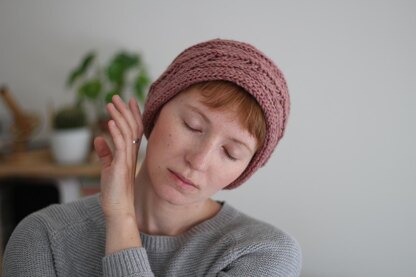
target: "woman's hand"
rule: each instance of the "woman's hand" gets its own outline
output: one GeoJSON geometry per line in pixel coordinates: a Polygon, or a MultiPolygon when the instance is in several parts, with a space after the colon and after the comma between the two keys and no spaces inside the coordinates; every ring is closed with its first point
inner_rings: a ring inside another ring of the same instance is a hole
{"type": "Polygon", "coordinates": [[[139,231],[137,227],[134,204],[134,190],[137,156],[143,132],[143,127],[140,110],[135,99],[131,98],[127,106],[118,95],[113,97],[112,102],[107,105],[107,109],[112,119],[108,123],[109,130],[114,144],[114,154],[103,137],[97,137],[94,142],[96,152],[102,164],[101,179],[101,203],[106,222],[107,230],[106,253],[109,254],[123,249],[140,246],[141,244],[139,235],[139,231]]]}

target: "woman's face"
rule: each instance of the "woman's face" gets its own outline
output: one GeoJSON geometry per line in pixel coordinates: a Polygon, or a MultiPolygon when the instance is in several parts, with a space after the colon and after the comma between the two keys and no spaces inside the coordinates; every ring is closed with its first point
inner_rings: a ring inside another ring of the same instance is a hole
{"type": "Polygon", "coordinates": [[[202,98],[199,90],[194,88],[183,92],[165,104],[160,113],[148,141],[146,157],[143,164],[154,191],[161,198],[173,204],[190,204],[204,201],[220,190],[232,183],[244,170],[255,153],[258,141],[240,124],[234,111],[230,110],[225,111],[210,109],[201,102],[202,98]]]}

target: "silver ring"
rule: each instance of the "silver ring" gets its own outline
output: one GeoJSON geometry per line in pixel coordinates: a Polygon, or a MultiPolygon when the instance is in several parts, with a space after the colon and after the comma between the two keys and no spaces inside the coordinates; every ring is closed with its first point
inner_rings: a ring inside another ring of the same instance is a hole
{"type": "Polygon", "coordinates": [[[140,139],[138,138],[132,141],[134,142],[131,143],[135,144],[138,144],[140,141],[140,139]]]}

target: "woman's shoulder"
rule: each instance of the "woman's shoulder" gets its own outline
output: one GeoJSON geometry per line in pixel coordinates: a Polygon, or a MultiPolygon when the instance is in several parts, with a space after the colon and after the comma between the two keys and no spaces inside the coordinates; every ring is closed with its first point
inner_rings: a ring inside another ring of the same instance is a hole
{"type": "Polygon", "coordinates": [[[293,256],[297,256],[301,257],[301,248],[297,240],[289,233],[269,223],[246,214],[236,209],[228,204],[224,203],[224,208],[226,212],[233,215],[232,218],[222,229],[225,234],[232,239],[239,248],[246,248],[244,247],[253,248],[260,248],[262,247],[270,249],[268,250],[284,251],[293,256]]]}
{"type": "Polygon", "coordinates": [[[281,237],[279,236],[287,237],[291,237],[290,235],[281,229],[267,222],[254,217],[246,213],[239,210],[228,203],[224,202],[221,213],[228,217],[226,229],[233,230],[238,233],[238,232],[242,232],[250,234],[261,234],[267,237],[281,237]]]}
{"type": "Polygon", "coordinates": [[[101,210],[99,204],[98,195],[85,197],[73,202],[62,204],[54,204],[32,213],[26,217],[18,224],[17,228],[22,225],[29,229],[36,228],[40,228],[44,229],[48,232],[56,232],[65,228],[68,226],[72,226],[96,219],[97,220],[99,219],[101,210]]]}
{"type": "Polygon", "coordinates": [[[302,266],[302,253],[300,245],[294,237],[285,231],[271,224],[248,215],[236,209],[227,203],[223,203],[222,209],[213,220],[216,224],[216,230],[211,233],[216,236],[222,251],[222,256],[228,257],[229,266],[228,270],[235,270],[239,272],[239,268],[247,272],[255,272],[261,267],[264,273],[269,276],[281,276],[283,271],[285,276],[299,276],[302,266]]]}
{"type": "Polygon", "coordinates": [[[4,259],[5,271],[7,276],[15,276],[16,269],[20,272],[32,272],[37,276],[44,276],[44,272],[51,272],[55,270],[55,266],[63,268],[66,266],[66,262],[72,259],[76,260],[75,255],[80,261],[80,246],[79,241],[84,240],[82,245],[83,255],[95,258],[99,260],[103,251],[103,247],[96,247],[95,243],[99,242],[102,246],[104,239],[104,228],[98,228],[94,216],[94,211],[100,211],[100,207],[98,197],[94,196],[81,199],[72,203],[64,204],[54,204],[33,213],[21,220],[14,230],[7,243],[4,254],[4,259]]]}

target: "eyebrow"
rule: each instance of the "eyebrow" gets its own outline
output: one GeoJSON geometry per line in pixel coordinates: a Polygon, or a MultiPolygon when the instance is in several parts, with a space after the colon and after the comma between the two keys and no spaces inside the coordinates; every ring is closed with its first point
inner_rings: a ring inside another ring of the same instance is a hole
{"type": "Polygon", "coordinates": [[[234,138],[231,138],[232,142],[233,140],[234,142],[239,144],[243,146],[247,149],[250,150],[248,151],[254,154],[256,151],[252,149],[245,143],[244,142],[234,138]]]}
{"type": "MultiPolygon", "coordinates": [[[[203,119],[205,121],[208,123],[212,123],[211,122],[207,116],[201,111],[196,107],[189,104],[185,104],[186,107],[190,109],[194,112],[200,115],[203,119]]],[[[254,150],[249,147],[246,143],[235,138],[232,138],[231,136],[230,140],[234,142],[244,146],[246,148],[251,152],[254,154],[256,152],[255,148],[254,150]]]]}
{"type": "Polygon", "coordinates": [[[211,123],[211,122],[205,114],[196,107],[189,104],[185,104],[185,106],[192,110],[194,112],[199,114],[204,120],[205,121],[209,123],[211,123]]]}

